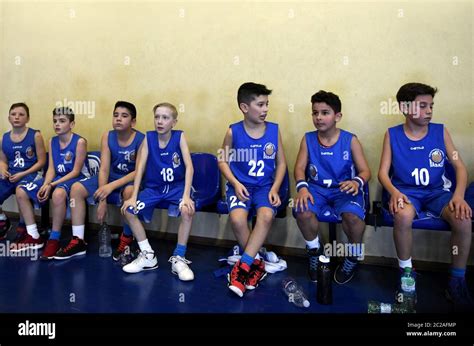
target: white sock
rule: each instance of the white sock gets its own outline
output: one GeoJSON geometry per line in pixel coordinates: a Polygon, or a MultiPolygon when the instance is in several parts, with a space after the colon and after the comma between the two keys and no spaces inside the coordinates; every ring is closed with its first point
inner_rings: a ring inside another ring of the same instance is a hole
{"type": "Polygon", "coordinates": [[[37,239],[41,236],[39,235],[36,223],[31,225],[27,225],[26,228],[27,232],[32,238],[37,239]]]}
{"type": "Polygon", "coordinates": [[[409,259],[405,260],[398,259],[399,265],[399,267],[403,269],[407,267],[412,267],[412,258],[410,257],[409,259]]]}
{"type": "Polygon", "coordinates": [[[319,248],[320,246],[319,240],[319,236],[316,236],[316,238],[314,240],[308,241],[305,240],[306,243],[309,250],[310,249],[319,248]]]}
{"type": "Polygon", "coordinates": [[[74,226],[73,224],[72,229],[73,236],[76,236],[81,239],[84,239],[85,225],[80,225],[74,226]]]}
{"type": "Polygon", "coordinates": [[[6,215],[2,212],[0,215],[0,221],[5,221],[7,219],[6,215]]]}
{"type": "Polygon", "coordinates": [[[153,248],[152,250],[150,243],[149,245],[148,239],[145,239],[145,240],[138,242],[139,247],[141,251],[147,251],[147,253],[154,253],[153,248]]]}

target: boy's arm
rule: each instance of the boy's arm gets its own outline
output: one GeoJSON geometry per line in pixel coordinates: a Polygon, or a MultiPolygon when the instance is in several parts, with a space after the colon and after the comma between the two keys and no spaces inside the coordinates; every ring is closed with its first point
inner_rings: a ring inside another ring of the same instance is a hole
{"type": "Polygon", "coordinates": [[[63,177],[51,183],[52,186],[54,187],[62,183],[74,178],[78,177],[81,173],[82,168],[87,157],[87,141],[82,137],[77,141],[76,153],[76,157],[75,161],[74,166],[71,172],[67,174],[63,177]]]}
{"type": "Polygon", "coordinates": [[[228,163],[229,157],[227,157],[227,154],[232,147],[232,130],[229,128],[225,136],[222,147],[223,155],[219,159],[218,166],[221,172],[224,176],[227,181],[234,187],[239,182],[233,174],[228,163]]]}
{"type": "Polygon", "coordinates": [[[286,173],[286,170],[287,166],[280,131],[278,131],[278,148],[279,148],[277,152],[276,159],[277,163],[276,168],[275,178],[274,182],[272,186],[272,190],[277,193],[278,193],[286,173]]]}
{"type": "Polygon", "coordinates": [[[2,140],[0,137],[0,178],[7,178],[9,177],[8,166],[7,158],[3,152],[2,147],[2,140]]]}
{"type": "Polygon", "coordinates": [[[464,199],[467,183],[468,178],[468,174],[465,165],[462,160],[458,152],[455,147],[450,135],[446,128],[444,128],[444,136],[445,144],[447,155],[456,172],[456,187],[449,205],[450,210],[455,213],[455,217],[464,220],[464,217],[468,219],[472,218],[472,210],[464,199]]]}
{"type": "Polygon", "coordinates": [[[98,182],[98,186],[100,187],[106,185],[108,181],[110,169],[111,154],[108,145],[108,137],[109,133],[107,132],[103,134],[101,141],[101,162],[99,171],[98,182]]]}
{"type": "Polygon", "coordinates": [[[380,163],[378,174],[378,179],[384,188],[388,191],[390,195],[394,195],[395,192],[398,191],[392,183],[389,176],[389,173],[391,165],[391,160],[392,154],[391,150],[389,133],[388,130],[385,134],[384,139],[383,146],[380,163]]]}
{"type": "Polygon", "coordinates": [[[148,148],[146,135],[139,148],[137,156],[137,160],[135,172],[134,185],[132,196],[131,198],[137,199],[140,188],[141,183],[146,166],[146,162],[148,157],[148,148]]]}
{"type": "Polygon", "coordinates": [[[371,177],[371,172],[364,154],[362,146],[360,142],[357,137],[353,136],[351,143],[352,156],[358,173],[357,176],[364,180],[364,184],[368,182],[371,177]]]}
{"type": "Polygon", "coordinates": [[[304,136],[301,141],[299,150],[295,164],[294,170],[294,174],[295,182],[304,181],[306,181],[306,177],[305,172],[307,166],[308,160],[308,152],[307,148],[306,137],[304,136]]]}
{"type": "Polygon", "coordinates": [[[180,144],[180,148],[183,156],[183,160],[185,165],[186,170],[185,177],[185,186],[183,195],[183,199],[185,197],[190,198],[191,190],[192,183],[193,179],[194,170],[190,153],[188,145],[184,135],[184,133],[181,134],[180,144]]]}
{"type": "Polygon", "coordinates": [[[52,147],[51,143],[52,143],[51,139],[50,139],[48,147],[49,147],[48,156],[48,169],[45,176],[43,185],[47,185],[52,182],[52,181],[55,177],[56,176],[54,164],[52,153],[52,147]]]}

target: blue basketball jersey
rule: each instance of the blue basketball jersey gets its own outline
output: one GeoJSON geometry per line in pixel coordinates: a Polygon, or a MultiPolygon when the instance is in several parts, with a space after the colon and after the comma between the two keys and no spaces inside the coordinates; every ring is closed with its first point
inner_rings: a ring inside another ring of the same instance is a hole
{"type": "Polygon", "coordinates": [[[148,155],[144,177],[144,187],[148,188],[159,188],[169,184],[184,183],[185,175],[185,171],[186,171],[180,147],[180,142],[182,131],[176,130],[171,130],[171,137],[166,147],[162,149],[159,146],[158,133],[155,131],[148,131],[146,134],[148,149],[148,155]]]}
{"type": "Polygon", "coordinates": [[[249,136],[245,130],[243,121],[230,125],[232,133],[232,147],[230,154],[229,162],[231,171],[239,182],[246,186],[264,186],[273,184],[276,166],[276,157],[278,150],[278,124],[270,122],[265,122],[266,126],[264,135],[260,139],[255,139],[249,136]]]}
{"type": "MultiPolygon", "coordinates": [[[[53,158],[53,162],[56,175],[56,179],[59,176],[64,176],[70,173],[73,169],[75,162],[77,145],[78,141],[81,137],[73,132],[70,143],[64,149],[60,149],[60,144],[58,136],[53,137],[51,141],[51,146],[53,158]]],[[[80,178],[89,177],[88,162],[87,157],[86,159],[83,168],[82,167],[80,178]]]]}
{"type": "Polygon", "coordinates": [[[13,174],[24,171],[32,167],[37,161],[35,141],[35,136],[36,130],[28,128],[27,133],[23,140],[20,142],[13,142],[10,137],[11,131],[8,132],[3,135],[2,144],[2,150],[6,157],[8,162],[8,171],[13,174]]]}
{"type": "Polygon", "coordinates": [[[117,131],[113,130],[108,133],[108,144],[111,155],[109,181],[113,181],[121,178],[134,171],[136,163],[136,157],[139,148],[144,138],[144,134],[138,131],[134,130],[135,136],[131,144],[125,147],[120,146],[118,142],[117,131]]]}
{"type": "Polygon", "coordinates": [[[444,126],[441,124],[430,123],[428,126],[428,133],[423,139],[416,141],[409,139],[404,132],[403,124],[390,128],[389,133],[392,154],[391,173],[392,184],[398,188],[403,188],[426,187],[432,189],[444,189],[448,190],[452,184],[445,176],[445,160],[447,160],[444,138],[444,126]]]}
{"type": "Polygon", "coordinates": [[[335,144],[327,148],[319,144],[317,131],[307,132],[305,136],[308,153],[308,161],[306,169],[306,176],[309,183],[321,186],[327,188],[338,188],[340,183],[347,180],[351,180],[356,174],[351,150],[351,142],[354,135],[344,130],[340,129],[339,138],[335,144]]]}

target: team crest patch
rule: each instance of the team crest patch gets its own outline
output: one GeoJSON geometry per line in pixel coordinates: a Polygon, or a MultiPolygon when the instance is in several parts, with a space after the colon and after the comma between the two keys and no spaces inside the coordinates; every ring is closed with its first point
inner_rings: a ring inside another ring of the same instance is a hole
{"type": "Polygon", "coordinates": [[[135,150],[134,150],[130,152],[129,155],[129,161],[132,162],[136,161],[136,154],[135,150]]]}
{"type": "Polygon", "coordinates": [[[310,164],[308,169],[309,173],[309,177],[313,180],[316,181],[318,180],[318,171],[315,165],[311,164],[310,164]]]}
{"type": "Polygon", "coordinates": [[[429,155],[429,159],[430,167],[444,167],[444,163],[445,155],[443,151],[439,149],[432,149],[429,155]]]}
{"type": "Polygon", "coordinates": [[[264,151],[263,158],[266,159],[275,159],[276,152],[274,144],[270,142],[267,142],[264,147],[264,151]]]}
{"type": "Polygon", "coordinates": [[[26,157],[29,159],[33,158],[35,154],[35,153],[32,147],[30,145],[26,150],[26,157]]]}
{"type": "Polygon", "coordinates": [[[173,168],[176,168],[180,166],[181,162],[179,154],[176,151],[172,156],[172,160],[173,168]]]}
{"type": "Polygon", "coordinates": [[[64,159],[64,163],[70,163],[72,162],[73,154],[71,151],[69,151],[65,154],[64,159]]]}

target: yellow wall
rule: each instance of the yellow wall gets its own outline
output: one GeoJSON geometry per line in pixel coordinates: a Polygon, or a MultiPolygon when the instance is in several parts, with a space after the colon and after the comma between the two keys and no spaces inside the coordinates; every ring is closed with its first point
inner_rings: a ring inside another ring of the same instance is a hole
{"type": "MultiPolygon", "coordinates": [[[[47,139],[52,135],[51,111],[57,101],[86,101],[95,106],[95,118],[78,114],[76,131],[89,139],[89,150],[98,149],[100,134],[110,128],[112,108],[115,100],[124,99],[135,103],[139,111],[137,128],[143,131],[152,129],[152,107],[157,102],[168,101],[185,108],[179,118],[178,128],[185,130],[192,151],[216,152],[230,123],[242,119],[235,100],[236,91],[241,82],[252,81],[263,83],[274,90],[270,100],[270,120],[280,124],[289,167],[292,172],[300,140],[305,132],[313,129],[310,114],[310,96],[319,89],[331,90],[341,96],[344,116],[341,127],[357,134],[363,144],[374,176],[377,171],[383,134],[386,128],[402,121],[402,116],[381,114],[381,104],[395,98],[399,86],[410,81],[424,82],[438,87],[434,120],[446,124],[472,175],[474,171],[473,110],[473,6],[471,0],[457,3],[416,1],[410,2],[261,2],[139,2],[87,1],[65,2],[2,1],[0,5],[1,35],[0,108],[2,133],[8,130],[7,113],[11,102],[26,101],[31,109],[31,126],[41,129],[47,139]]],[[[373,189],[378,185],[375,178],[372,182],[373,189]]]]}

